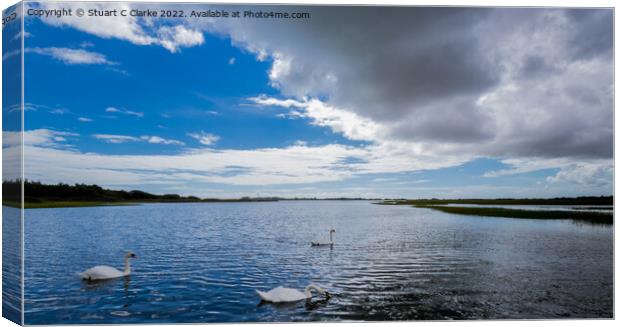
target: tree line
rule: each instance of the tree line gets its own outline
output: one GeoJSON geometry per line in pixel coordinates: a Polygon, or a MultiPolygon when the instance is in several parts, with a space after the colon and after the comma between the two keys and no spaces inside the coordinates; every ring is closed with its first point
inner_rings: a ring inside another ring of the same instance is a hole
{"type": "MultiPolygon", "coordinates": [[[[72,185],[63,183],[53,184],[46,184],[36,181],[24,180],[24,198],[25,202],[62,201],[102,201],[109,202],[132,201],[183,202],[200,201],[200,198],[193,196],[181,196],[177,194],[169,194],[157,195],[138,190],[124,191],[126,190],[115,190],[105,189],[100,186],[93,184],[85,184],[77,183],[72,185]]],[[[3,198],[10,200],[19,201],[20,197],[21,181],[3,181],[3,198]]]]}

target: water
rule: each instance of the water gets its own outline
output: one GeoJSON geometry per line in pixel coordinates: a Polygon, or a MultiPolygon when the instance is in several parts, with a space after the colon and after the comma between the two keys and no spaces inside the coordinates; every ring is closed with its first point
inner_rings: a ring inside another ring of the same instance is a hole
{"type": "Polygon", "coordinates": [[[22,262],[21,259],[21,210],[4,206],[2,208],[2,311],[2,316],[16,323],[21,323],[21,271],[22,262]]]}
{"type": "Polygon", "coordinates": [[[613,317],[613,227],[588,225],[565,220],[538,220],[460,216],[407,206],[382,206],[360,201],[291,201],[262,203],[162,204],[131,206],[26,210],[25,226],[26,284],[25,320],[27,324],[88,323],[223,322],[353,320],[470,319],[613,317]],[[286,306],[260,305],[255,290],[266,290],[282,285],[302,290],[309,283],[320,285],[334,295],[329,301],[302,302],[286,306]],[[81,281],[75,274],[95,265],[106,264],[122,268],[125,250],[137,253],[131,278],[90,285],[81,281]],[[328,239],[330,228],[336,229],[334,248],[312,248],[309,243],[328,239]]]}

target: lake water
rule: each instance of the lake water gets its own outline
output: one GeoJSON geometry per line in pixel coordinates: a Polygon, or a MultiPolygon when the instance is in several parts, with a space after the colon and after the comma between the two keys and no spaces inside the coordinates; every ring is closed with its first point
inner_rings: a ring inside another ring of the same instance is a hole
{"type": "Polygon", "coordinates": [[[461,216],[405,206],[383,206],[361,201],[284,201],[258,203],[155,204],[127,206],[27,210],[25,216],[25,320],[26,324],[301,321],[341,320],[483,319],[613,317],[613,227],[578,223],[568,220],[539,220],[461,216]],[[267,290],[281,285],[302,290],[309,283],[320,285],[334,295],[330,300],[298,303],[288,306],[261,305],[254,290],[267,290]],[[101,263],[122,269],[125,250],[136,252],[131,278],[90,285],[81,281],[76,273],[101,263]],[[328,239],[331,228],[336,229],[334,247],[312,248],[309,242],[328,239]]]}

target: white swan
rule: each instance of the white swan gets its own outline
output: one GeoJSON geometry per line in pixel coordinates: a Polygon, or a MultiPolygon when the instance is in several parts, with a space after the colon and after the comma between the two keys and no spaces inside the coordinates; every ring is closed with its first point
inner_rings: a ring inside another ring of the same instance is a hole
{"type": "Polygon", "coordinates": [[[295,302],[312,298],[312,292],[313,290],[323,295],[327,298],[330,297],[329,293],[325,290],[313,284],[309,284],[305,289],[303,293],[295,289],[287,288],[280,286],[271,290],[267,292],[263,292],[256,290],[262,301],[276,303],[295,302]]]}
{"type": "Polygon", "coordinates": [[[130,261],[131,258],[136,258],[136,255],[132,252],[128,252],[125,256],[125,264],[124,271],[120,271],[115,268],[108,266],[101,265],[93,267],[81,273],[80,275],[84,280],[93,281],[110,279],[128,276],[131,274],[130,261]]]}
{"type": "Polygon", "coordinates": [[[332,246],[334,245],[333,238],[333,233],[337,232],[334,230],[336,229],[331,229],[329,233],[329,242],[327,243],[315,242],[311,242],[311,246],[332,246]]]}

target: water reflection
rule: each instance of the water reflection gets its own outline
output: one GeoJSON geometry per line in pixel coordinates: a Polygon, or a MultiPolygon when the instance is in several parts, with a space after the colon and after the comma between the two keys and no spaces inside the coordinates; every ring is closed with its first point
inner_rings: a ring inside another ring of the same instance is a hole
{"type": "Polygon", "coordinates": [[[327,297],[322,299],[310,299],[293,302],[279,302],[277,303],[264,301],[262,300],[258,303],[257,307],[259,308],[265,306],[269,306],[279,310],[288,309],[296,307],[301,307],[302,303],[306,310],[310,311],[318,309],[327,305],[331,297],[332,296],[327,297]]]}
{"type": "Polygon", "coordinates": [[[97,290],[109,288],[113,287],[117,285],[122,281],[123,283],[123,289],[127,292],[129,288],[131,277],[129,276],[124,276],[122,277],[109,279],[97,280],[81,279],[83,287],[83,290],[97,290]]]}

